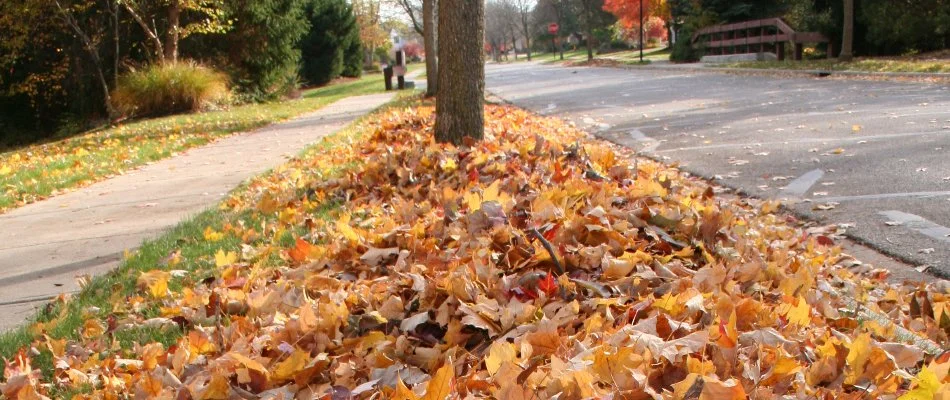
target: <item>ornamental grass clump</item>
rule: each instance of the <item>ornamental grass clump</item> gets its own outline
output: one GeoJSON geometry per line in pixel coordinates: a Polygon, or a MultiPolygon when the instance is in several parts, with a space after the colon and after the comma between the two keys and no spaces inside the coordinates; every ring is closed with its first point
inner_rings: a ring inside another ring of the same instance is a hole
{"type": "Polygon", "coordinates": [[[212,69],[193,62],[179,62],[161,65],[152,65],[140,70],[134,70],[121,77],[112,95],[113,104],[118,112],[125,116],[150,117],[202,110],[223,103],[228,97],[228,81],[225,75],[212,69]]]}

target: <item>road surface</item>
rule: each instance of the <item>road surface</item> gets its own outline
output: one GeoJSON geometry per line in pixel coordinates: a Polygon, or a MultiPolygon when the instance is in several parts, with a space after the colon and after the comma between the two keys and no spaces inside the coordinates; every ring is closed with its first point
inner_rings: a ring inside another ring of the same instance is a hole
{"type": "Polygon", "coordinates": [[[938,84],[750,76],[687,70],[589,68],[522,63],[487,66],[487,89],[503,99],[540,113],[564,118],[602,138],[635,148],[646,156],[679,163],[688,171],[757,197],[785,199],[795,212],[823,223],[845,224],[849,236],[878,250],[918,266],[927,266],[932,274],[950,278],[950,87],[938,84]]]}

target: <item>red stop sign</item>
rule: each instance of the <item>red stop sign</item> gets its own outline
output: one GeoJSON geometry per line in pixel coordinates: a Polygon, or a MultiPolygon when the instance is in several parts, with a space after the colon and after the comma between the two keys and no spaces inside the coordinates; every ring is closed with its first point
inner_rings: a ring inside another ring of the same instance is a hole
{"type": "Polygon", "coordinates": [[[548,32],[551,34],[557,34],[559,30],[559,25],[556,23],[550,23],[548,26],[548,32]]]}

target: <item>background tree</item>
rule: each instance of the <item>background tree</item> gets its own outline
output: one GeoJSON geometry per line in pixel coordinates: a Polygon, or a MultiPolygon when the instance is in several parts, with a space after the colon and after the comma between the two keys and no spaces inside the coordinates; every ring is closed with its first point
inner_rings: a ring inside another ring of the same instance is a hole
{"type": "Polygon", "coordinates": [[[179,44],[181,40],[195,33],[218,33],[226,31],[230,28],[227,20],[223,17],[225,13],[224,0],[117,0],[122,4],[142,29],[153,46],[154,59],[160,63],[171,62],[177,62],[179,54],[179,44]],[[164,35],[164,41],[159,37],[163,34],[154,23],[161,11],[166,12],[164,35]],[[186,19],[183,24],[182,19],[184,13],[186,19]],[[151,26],[148,21],[153,21],[151,26]]]}
{"type": "Polygon", "coordinates": [[[484,137],[484,84],[483,42],[485,34],[485,5],[483,1],[459,0],[441,0],[439,12],[439,36],[440,40],[439,53],[439,94],[436,101],[436,116],[435,137],[438,142],[463,143],[464,138],[480,140],[484,137]]]}
{"type": "Polygon", "coordinates": [[[840,54],[838,60],[844,62],[850,62],[853,58],[853,45],[854,23],[854,0],[843,0],[844,8],[843,26],[842,45],[840,54]]]}
{"type": "Polygon", "coordinates": [[[54,0],[59,16],[67,27],[71,30],[73,34],[81,43],[93,65],[102,91],[104,108],[110,116],[115,114],[111,103],[110,92],[111,88],[106,78],[105,66],[100,54],[100,46],[108,28],[107,23],[95,20],[99,18],[93,18],[93,22],[86,24],[79,21],[76,14],[94,5],[88,2],[80,2],[76,4],[68,4],[64,5],[58,0],[54,0]]]}
{"type": "Polygon", "coordinates": [[[604,0],[574,0],[580,16],[580,26],[584,31],[585,43],[588,57],[588,61],[593,60],[594,54],[595,31],[607,29],[614,22],[615,18],[609,13],[603,10],[604,0]]]}
{"type": "Polygon", "coordinates": [[[203,36],[201,42],[207,43],[216,50],[189,47],[189,54],[200,57],[208,51],[217,51],[223,60],[207,60],[208,64],[215,65],[228,72],[238,90],[252,100],[271,100],[286,94],[295,88],[298,67],[301,61],[299,44],[301,37],[311,29],[303,9],[310,0],[229,0],[225,8],[225,17],[233,22],[233,28],[229,32],[203,36]]]}
{"type": "Polygon", "coordinates": [[[540,0],[534,10],[534,18],[540,26],[540,36],[544,41],[556,39],[557,45],[555,51],[559,51],[561,60],[563,60],[564,40],[578,30],[578,19],[575,10],[573,0],[540,0]],[[547,32],[547,25],[551,23],[556,23],[559,27],[558,34],[552,35],[547,32]]]}
{"type": "Polygon", "coordinates": [[[437,22],[438,0],[423,0],[423,16],[424,44],[427,74],[426,75],[427,82],[426,95],[431,97],[437,95],[438,91],[438,27],[437,22]]]}
{"type": "Polygon", "coordinates": [[[517,15],[516,13],[517,20],[521,35],[523,35],[527,58],[530,62],[532,58],[531,49],[531,42],[533,30],[535,23],[533,16],[533,10],[535,6],[535,0],[511,0],[517,15]]]}
{"type": "Polygon", "coordinates": [[[351,4],[360,32],[359,36],[365,52],[365,63],[366,67],[373,67],[375,56],[377,49],[389,42],[389,33],[382,28],[382,18],[380,12],[380,0],[352,0],[351,4]]]}
{"type": "Polygon", "coordinates": [[[487,0],[485,7],[485,41],[489,52],[493,61],[499,62],[507,49],[507,42],[509,37],[510,15],[503,2],[498,0],[487,0]]]}

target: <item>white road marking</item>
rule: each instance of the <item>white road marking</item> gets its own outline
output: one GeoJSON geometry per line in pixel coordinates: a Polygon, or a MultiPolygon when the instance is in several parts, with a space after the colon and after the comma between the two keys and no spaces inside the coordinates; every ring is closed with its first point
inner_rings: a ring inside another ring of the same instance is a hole
{"type": "Polygon", "coordinates": [[[933,197],[950,196],[950,191],[928,191],[924,192],[913,192],[893,193],[889,193],[866,195],[827,197],[822,198],[822,201],[842,202],[847,201],[873,200],[882,199],[908,197],[913,197],[926,198],[933,197]]]}
{"type": "Polygon", "coordinates": [[[891,221],[896,221],[901,223],[901,225],[912,229],[931,238],[944,242],[950,243],[950,228],[945,227],[932,222],[922,217],[916,215],[893,210],[879,212],[879,214],[891,221]]]}
{"type": "Polygon", "coordinates": [[[644,144],[644,147],[639,151],[644,152],[654,152],[655,150],[661,143],[655,139],[648,136],[638,129],[634,129],[629,132],[631,137],[635,140],[644,144]]]}
{"type": "Polygon", "coordinates": [[[792,181],[779,192],[780,197],[799,198],[804,196],[812,186],[814,186],[824,175],[825,171],[821,169],[816,169],[806,173],[792,181]]]}
{"type": "MultiPolygon", "coordinates": [[[[928,131],[922,132],[896,134],[888,134],[872,136],[858,136],[830,138],[805,138],[797,140],[790,140],[766,142],[759,142],[754,144],[761,146],[774,145],[784,145],[803,143],[816,143],[837,142],[860,141],[871,141],[877,139],[887,139],[909,137],[935,135],[946,135],[946,131],[928,131]]],[[[741,148],[749,145],[749,143],[729,143],[725,144],[717,144],[701,146],[683,147],[660,151],[667,152],[716,149],[721,148],[741,148]]]]}

